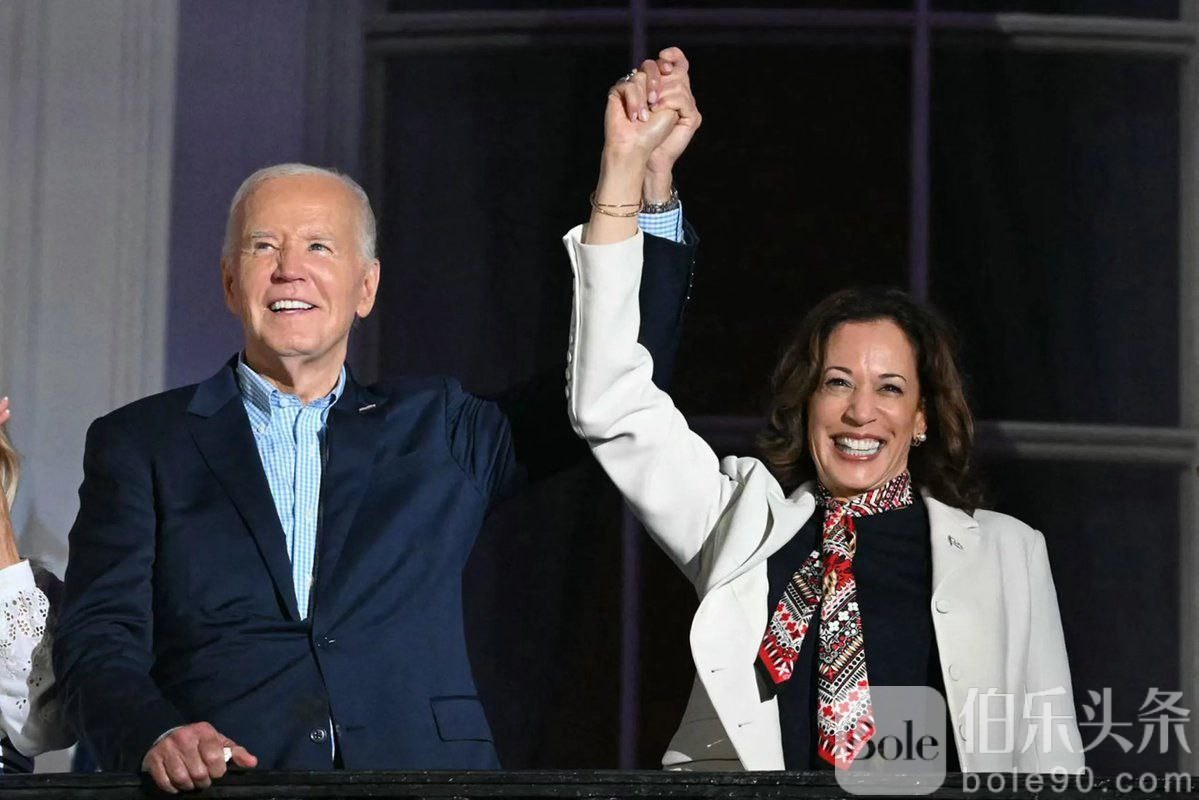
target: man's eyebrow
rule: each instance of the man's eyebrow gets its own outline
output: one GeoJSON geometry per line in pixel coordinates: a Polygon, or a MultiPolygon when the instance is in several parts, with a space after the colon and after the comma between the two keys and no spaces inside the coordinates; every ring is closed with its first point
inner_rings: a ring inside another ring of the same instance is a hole
{"type": "Polygon", "coordinates": [[[271,232],[262,230],[255,230],[249,232],[248,237],[253,239],[254,238],[262,238],[274,236],[271,232]]]}
{"type": "Polygon", "coordinates": [[[335,239],[334,235],[329,229],[313,227],[301,228],[298,232],[301,236],[307,239],[335,239]]]}

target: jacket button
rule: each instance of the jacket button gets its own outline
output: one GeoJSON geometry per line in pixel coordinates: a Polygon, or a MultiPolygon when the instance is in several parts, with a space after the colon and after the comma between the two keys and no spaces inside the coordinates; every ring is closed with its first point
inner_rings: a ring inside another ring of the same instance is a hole
{"type": "Polygon", "coordinates": [[[939,613],[944,614],[948,613],[949,609],[949,605],[946,601],[942,600],[937,600],[934,604],[935,610],[939,613]]]}
{"type": "Polygon", "coordinates": [[[328,735],[326,730],[322,728],[314,729],[310,732],[310,740],[315,743],[320,743],[325,741],[328,735]]]}
{"type": "Polygon", "coordinates": [[[961,671],[957,664],[950,664],[948,668],[948,673],[951,679],[955,681],[960,679],[961,675],[961,671]]]}

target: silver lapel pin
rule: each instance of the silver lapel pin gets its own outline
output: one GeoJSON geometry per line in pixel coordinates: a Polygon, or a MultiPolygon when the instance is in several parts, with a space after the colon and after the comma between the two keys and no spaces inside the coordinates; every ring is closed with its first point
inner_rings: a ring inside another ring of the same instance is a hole
{"type": "Polygon", "coordinates": [[[363,413],[375,408],[376,408],[377,404],[373,403],[362,407],[358,409],[359,413],[363,413]]]}
{"type": "Polygon", "coordinates": [[[951,535],[947,537],[950,545],[960,550],[964,550],[964,546],[954,537],[951,535]]]}

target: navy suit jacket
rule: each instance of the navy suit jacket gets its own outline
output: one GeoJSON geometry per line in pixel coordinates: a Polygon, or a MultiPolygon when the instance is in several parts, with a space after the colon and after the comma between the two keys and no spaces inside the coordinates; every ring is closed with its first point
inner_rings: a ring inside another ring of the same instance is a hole
{"type": "MultiPolygon", "coordinates": [[[[95,421],[88,432],[79,516],[70,534],[70,555],[54,653],[68,717],[106,770],[136,771],[155,738],[173,726],[204,720],[258,756],[261,768],[319,770],[334,766],[328,727],[334,721],[339,760],[349,769],[498,769],[492,735],[472,679],[463,625],[461,572],[489,509],[531,477],[555,471],[587,455],[566,420],[564,369],[493,399],[471,395],[451,378],[409,377],[364,388],[351,378],[328,418],[312,606],[308,620],[298,614],[284,538],[230,362],[208,381],[145,398],[95,421]]],[[[695,250],[646,236],[646,276],[642,293],[643,341],[659,362],[658,377],[670,374],[695,250]]]]}

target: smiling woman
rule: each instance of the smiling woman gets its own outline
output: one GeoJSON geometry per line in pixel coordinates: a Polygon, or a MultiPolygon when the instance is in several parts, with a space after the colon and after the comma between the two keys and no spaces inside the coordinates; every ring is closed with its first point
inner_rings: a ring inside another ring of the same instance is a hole
{"type": "Polygon", "coordinates": [[[955,341],[945,321],[920,306],[901,290],[877,288],[845,290],[829,296],[807,315],[773,372],[767,430],[758,438],[762,453],[787,491],[817,477],[838,496],[850,496],[875,488],[908,467],[915,483],[946,504],[971,511],[981,503],[981,489],[972,467],[973,422],[955,357],[955,341]],[[854,391],[860,381],[877,392],[878,421],[871,420],[872,407],[860,404],[869,393],[854,391]],[[873,451],[848,437],[863,436],[882,445],[873,451]],[[863,460],[846,463],[841,456],[858,456],[863,460]],[[841,434],[849,440],[837,444],[833,438],[841,434]]]}
{"type": "MultiPolygon", "coordinates": [[[[606,145],[590,221],[564,238],[576,276],[568,394],[573,424],[652,536],[693,583],[701,600],[689,633],[697,677],[682,721],[662,760],[666,767],[685,769],[851,769],[908,721],[883,696],[914,703],[911,687],[927,687],[944,696],[950,730],[922,722],[949,771],[1078,771],[1084,766],[1061,623],[1043,536],[1014,518],[977,508],[980,492],[971,472],[972,423],[946,324],[898,290],[848,290],[832,295],[807,315],[775,371],[769,425],[760,442],[769,468],[756,458],[718,458],[652,381],[652,358],[637,342],[642,237],[620,206],[641,182],[646,166],[639,143],[658,129],[658,114],[625,119],[617,99],[639,109],[647,79],[638,75],[613,87],[605,119],[606,145]]],[[[912,760],[886,773],[928,770],[912,760]]]]}

